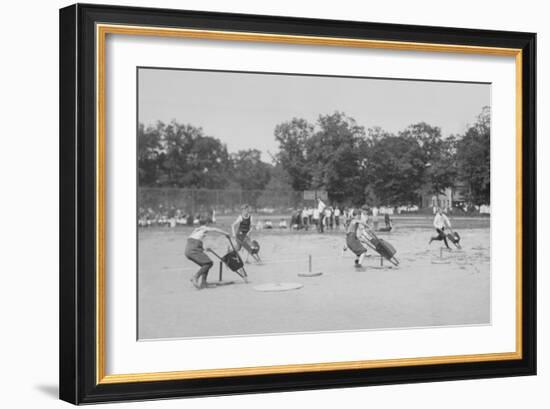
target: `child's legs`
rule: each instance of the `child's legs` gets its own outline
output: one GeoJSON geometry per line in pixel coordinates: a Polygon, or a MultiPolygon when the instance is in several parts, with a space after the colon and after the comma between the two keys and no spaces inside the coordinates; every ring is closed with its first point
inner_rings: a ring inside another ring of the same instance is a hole
{"type": "Polygon", "coordinates": [[[431,238],[431,240],[440,241],[444,241],[445,246],[448,248],[450,248],[449,247],[446,235],[443,229],[436,228],[436,233],[437,231],[438,235],[431,238]]]}
{"type": "Polygon", "coordinates": [[[437,234],[436,236],[432,236],[431,239],[435,241],[440,241],[444,239],[445,237],[445,236],[442,230],[437,228],[436,229],[437,234]]]}
{"type": "Polygon", "coordinates": [[[195,276],[197,280],[202,277],[202,280],[201,280],[203,284],[206,284],[208,272],[213,265],[213,261],[209,261],[209,262],[202,265],[198,272],[197,271],[196,276],[195,276]]]}
{"type": "Polygon", "coordinates": [[[189,239],[187,245],[185,253],[186,257],[190,260],[201,267],[198,271],[194,276],[195,281],[196,280],[203,276],[203,281],[205,281],[209,270],[213,265],[212,261],[205,253],[202,246],[202,242],[193,239],[189,239]]]}
{"type": "Polygon", "coordinates": [[[237,244],[238,245],[234,247],[237,252],[239,251],[243,248],[249,253],[252,251],[251,246],[250,239],[247,234],[243,233],[239,233],[236,238],[237,244]]]}

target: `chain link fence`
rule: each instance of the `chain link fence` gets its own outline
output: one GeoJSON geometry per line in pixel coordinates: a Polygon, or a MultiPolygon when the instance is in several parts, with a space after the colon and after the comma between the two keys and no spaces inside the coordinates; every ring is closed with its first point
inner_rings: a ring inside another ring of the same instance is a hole
{"type": "MultiPolygon", "coordinates": [[[[143,187],[138,189],[138,208],[142,211],[150,211],[170,213],[177,211],[193,215],[214,210],[218,214],[231,214],[239,212],[243,203],[249,204],[255,213],[287,213],[294,209],[310,202],[304,200],[303,192],[288,190],[230,190],[174,188],[161,188],[143,187]]],[[[166,215],[172,217],[171,213],[166,215]]]]}

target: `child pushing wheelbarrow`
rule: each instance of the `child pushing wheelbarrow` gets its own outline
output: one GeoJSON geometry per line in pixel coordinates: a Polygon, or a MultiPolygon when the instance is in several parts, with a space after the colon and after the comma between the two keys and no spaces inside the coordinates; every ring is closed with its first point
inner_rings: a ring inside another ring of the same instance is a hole
{"type": "Polygon", "coordinates": [[[193,230],[190,236],[188,237],[185,252],[185,256],[199,266],[201,268],[193,276],[190,280],[194,287],[200,290],[207,287],[207,278],[209,271],[213,265],[213,261],[207,256],[204,250],[203,243],[206,236],[210,234],[218,234],[223,235],[230,240],[230,236],[229,233],[217,228],[209,227],[203,225],[193,230]]]}
{"type": "MultiPolygon", "coordinates": [[[[353,212],[353,219],[348,223],[346,238],[346,246],[344,250],[349,249],[356,255],[355,264],[356,267],[361,267],[363,260],[367,253],[367,248],[370,248],[378,253],[382,257],[391,262],[393,265],[398,266],[399,262],[395,256],[396,250],[386,241],[377,237],[370,227],[363,221],[361,219],[362,214],[357,210],[353,212]]],[[[364,217],[364,212],[362,212],[364,217]]]]}
{"type": "Polygon", "coordinates": [[[394,247],[389,243],[383,239],[377,237],[375,233],[369,228],[365,228],[361,236],[360,241],[378,253],[382,257],[387,260],[394,265],[397,266],[399,265],[399,260],[395,257],[396,251],[394,247]]]}
{"type": "Polygon", "coordinates": [[[434,218],[433,225],[437,233],[437,235],[430,238],[429,243],[430,245],[434,241],[443,241],[447,249],[451,249],[448,244],[448,241],[450,241],[459,249],[461,249],[460,241],[461,239],[460,235],[457,232],[453,231],[450,220],[442,209],[438,207],[434,218]]]}

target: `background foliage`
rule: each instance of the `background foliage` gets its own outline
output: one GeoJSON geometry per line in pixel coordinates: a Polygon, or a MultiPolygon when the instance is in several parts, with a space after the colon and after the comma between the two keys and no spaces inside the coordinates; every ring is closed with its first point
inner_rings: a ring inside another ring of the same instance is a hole
{"type": "Polygon", "coordinates": [[[138,131],[138,170],[140,187],[169,187],[203,189],[239,189],[259,192],[251,200],[262,202],[262,190],[276,191],[289,190],[327,190],[331,201],[343,205],[359,205],[364,204],[394,206],[418,204],[422,193],[441,193],[446,188],[460,184],[466,188],[468,202],[475,205],[490,204],[490,109],[486,106],[465,133],[444,138],[440,128],[423,122],[412,124],[397,134],[390,133],[380,128],[366,129],[341,111],[319,116],[314,124],[302,118],[293,118],[275,126],[274,137],[278,144],[278,151],[266,160],[256,148],[230,153],[220,139],[206,135],[201,128],[173,121],[167,125],[161,122],[148,126],[140,124],[138,131]]]}

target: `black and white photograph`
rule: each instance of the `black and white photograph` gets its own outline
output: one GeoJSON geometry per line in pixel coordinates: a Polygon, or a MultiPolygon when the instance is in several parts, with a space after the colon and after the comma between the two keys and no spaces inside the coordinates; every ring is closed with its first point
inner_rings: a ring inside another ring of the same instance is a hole
{"type": "Polygon", "coordinates": [[[138,340],[262,335],[456,326],[491,325],[491,83],[310,75],[287,73],[245,72],[181,69],[166,67],[137,67],[137,216],[138,340]]]}
{"type": "Polygon", "coordinates": [[[495,0],[456,2],[450,7],[436,1],[339,2],[223,0],[88,0],[84,3],[33,0],[5,3],[1,70],[4,119],[1,168],[4,291],[0,298],[3,328],[2,407],[52,409],[109,403],[108,409],[232,408],[246,409],[337,408],[349,402],[388,409],[543,408],[550,399],[550,354],[542,353],[550,334],[549,262],[544,251],[550,244],[550,213],[543,210],[550,201],[550,138],[550,105],[545,78],[550,59],[550,30],[545,3],[527,0],[507,8],[495,0]]]}

